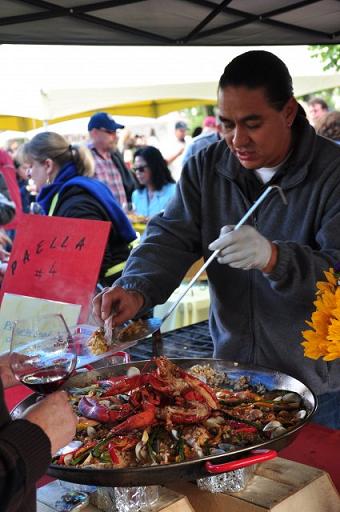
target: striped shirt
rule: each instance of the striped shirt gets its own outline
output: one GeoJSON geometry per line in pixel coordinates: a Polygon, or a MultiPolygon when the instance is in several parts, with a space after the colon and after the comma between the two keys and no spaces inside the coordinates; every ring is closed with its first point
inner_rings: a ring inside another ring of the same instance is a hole
{"type": "Polygon", "coordinates": [[[115,198],[122,207],[127,205],[127,199],[121,175],[117,167],[112,160],[111,155],[107,154],[105,157],[99,153],[93,145],[89,145],[89,148],[91,151],[95,161],[95,171],[97,179],[101,181],[107,185],[113,194],[115,198]]]}

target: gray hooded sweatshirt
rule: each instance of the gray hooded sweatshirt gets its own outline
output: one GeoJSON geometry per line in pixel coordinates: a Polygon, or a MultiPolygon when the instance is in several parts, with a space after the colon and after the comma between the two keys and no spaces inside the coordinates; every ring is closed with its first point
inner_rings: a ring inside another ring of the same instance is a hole
{"type": "MultiPolygon", "coordinates": [[[[298,115],[294,124],[294,147],[275,181],[282,188],[288,200],[288,206],[284,205],[278,193],[272,191],[247,222],[253,226],[266,238],[278,244],[278,262],[272,274],[264,274],[258,270],[239,270],[213,261],[207,270],[211,297],[210,318],[210,329],[214,344],[214,356],[275,369],[290,374],[307,384],[318,394],[340,390],[340,362],[315,361],[304,357],[301,331],[309,328],[304,321],[310,319],[314,306],[316,282],[324,279],[323,271],[340,261],[340,147],[331,141],[317,135],[304,117],[298,115]]],[[[115,284],[142,292],[145,298],[145,309],[164,302],[178,285],[193,262],[202,256],[206,260],[211,254],[207,246],[218,237],[223,225],[236,225],[251,205],[239,185],[240,163],[222,141],[208,147],[189,160],[184,169],[174,197],[162,214],[155,217],[149,222],[144,242],[132,252],[123,275],[115,284]]]]}

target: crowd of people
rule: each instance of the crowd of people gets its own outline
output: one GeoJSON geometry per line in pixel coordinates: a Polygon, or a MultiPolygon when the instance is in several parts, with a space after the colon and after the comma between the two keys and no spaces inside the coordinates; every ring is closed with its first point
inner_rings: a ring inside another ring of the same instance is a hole
{"type": "MultiPolygon", "coordinates": [[[[118,130],[124,128],[105,112],[94,113],[88,124],[89,144],[80,146],[71,144],[61,135],[49,131],[38,134],[17,151],[15,167],[9,156],[0,160],[0,223],[8,228],[21,210],[45,215],[100,220],[111,223],[111,229],[99,275],[100,292],[93,300],[94,313],[101,324],[112,315],[114,326],[147,313],[156,305],[165,302],[182,280],[189,267],[200,258],[206,259],[217,249],[218,257],[207,269],[211,300],[210,325],[215,357],[273,368],[294,376],[310,386],[318,396],[319,408],[314,420],[329,427],[340,428],[340,363],[304,360],[300,334],[312,311],[316,282],[322,278],[323,272],[340,261],[340,181],[339,112],[332,112],[316,98],[309,105],[312,124],[307,120],[306,113],[294,97],[292,79],[286,66],[279,58],[267,51],[251,51],[238,56],[227,65],[218,84],[218,114],[205,119],[200,133],[188,141],[186,123],[181,120],[175,123],[173,140],[164,149],[153,134],[133,152],[133,169],[127,168],[117,148],[118,130]],[[237,230],[232,229],[269,184],[281,187],[289,206],[284,206],[279,195],[272,193],[245,225],[237,230]],[[136,234],[128,217],[131,212],[147,218],[148,225],[140,243],[132,250],[136,234]]],[[[0,358],[0,500],[4,511],[33,510],[34,483],[45,471],[53,453],[73,437],[76,421],[63,392],[51,394],[28,411],[23,419],[12,421],[4,405],[3,387],[15,384],[8,363],[8,355],[0,358]],[[54,414],[60,421],[51,423],[54,414]]],[[[8,258],[10,231],[1,240],[3,262],[8,258]]]]}

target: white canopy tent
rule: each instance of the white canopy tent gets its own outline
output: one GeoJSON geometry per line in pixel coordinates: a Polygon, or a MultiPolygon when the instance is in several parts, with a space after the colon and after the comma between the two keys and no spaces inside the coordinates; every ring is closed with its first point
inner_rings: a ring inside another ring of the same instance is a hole
{"type": "MultiPolygon", "coordinates": [[[[226,64],[235,56],[252,48],[245,47],[98,47],[3,45],[0,48],[0,59],[3,71],[0,87],[0,129],[14,129],[25,131],[47,124],[89,116],[94,111],[105,110],[117,115],[141,115],[155,118],[168,112],[196,104],[215,103],[217,82],[226,64]]],[[[262,47],[272,51],[285,61],[293,77],[295,92],[297,96],[340,85],[340,76],[331,72],[324,72],[319,61],[312,58],[307,46],[274,47],[262,47]]]]}

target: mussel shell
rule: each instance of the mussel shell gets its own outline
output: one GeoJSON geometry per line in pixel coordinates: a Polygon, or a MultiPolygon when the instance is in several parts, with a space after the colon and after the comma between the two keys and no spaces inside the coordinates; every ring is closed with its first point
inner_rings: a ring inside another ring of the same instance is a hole
{"type": "Polygon", "coordinates": [[[229,452],[232,451],[236,448],[235,445],[234,445],[227,443],[219,443],[217,447],[225,452],[229,452]]]}
{"type": "Polygon", "coordinates": [[[211,448],[210,450],[210,454],[213,455],[221,455],[226,453],[226,451],[220,448],[211,448]]]}

